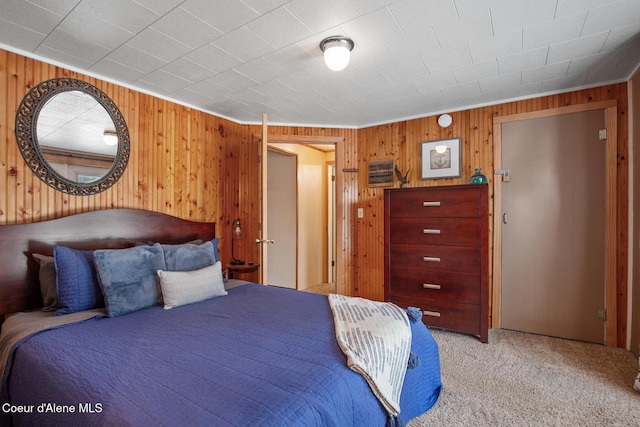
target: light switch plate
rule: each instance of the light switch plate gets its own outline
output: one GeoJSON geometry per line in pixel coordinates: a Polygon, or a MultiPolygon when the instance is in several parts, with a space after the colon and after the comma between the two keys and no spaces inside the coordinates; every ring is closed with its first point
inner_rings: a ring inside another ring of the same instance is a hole
{"type": "Polygon", "coordinates": [[[357,214],[358,218],[364,218],[364,209],[362,208],[358,208],[357,210],[357,214]]]}

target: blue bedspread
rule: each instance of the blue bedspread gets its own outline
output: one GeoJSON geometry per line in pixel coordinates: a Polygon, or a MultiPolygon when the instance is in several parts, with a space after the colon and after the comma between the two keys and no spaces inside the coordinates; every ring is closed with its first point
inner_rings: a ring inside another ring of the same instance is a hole
{"type": "MultiPolygon", "coordinates": [[[[14,425],[199,426],[385,426],[387,415],[363,378],[346,366],[346,359],[336,341],[333,320],[326,296],[252,284],[229,289],[229,295],[169,310],[154,307],[119,317],[94,319],[42,332],[31,337],[18,346],[14,353],[5,391],[14,405],[34,405],[33,413],[13,415],[14,425]],[[41,404],[49,404],[42,409],[75,409],[73,413],[37,413],[41,404]]],[[[419,355],[420,367],[407,371],[401,398],[401,416],[405,421],[427,411],[436,401],[441,390],[440,369],[437,345],[424,325],[420,322],[412,324],[412,351],[419,355]]]]}

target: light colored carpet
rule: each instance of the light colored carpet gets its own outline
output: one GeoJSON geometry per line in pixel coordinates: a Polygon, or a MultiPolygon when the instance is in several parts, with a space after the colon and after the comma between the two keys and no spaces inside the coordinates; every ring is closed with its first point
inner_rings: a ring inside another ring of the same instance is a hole
{"type": "Polygon", "coordinates": [[[640,394],[632,388],[638,368],[638,360],[629,351],[586,343],[505,330],[489,330],[489,344],[482,344],[474,337],[443,331],[431,330],[440,348],[442,378],[444,389],[436,405],[427,413],[409,422],[408,427],[442,426],[640,426],[640,394]]]}

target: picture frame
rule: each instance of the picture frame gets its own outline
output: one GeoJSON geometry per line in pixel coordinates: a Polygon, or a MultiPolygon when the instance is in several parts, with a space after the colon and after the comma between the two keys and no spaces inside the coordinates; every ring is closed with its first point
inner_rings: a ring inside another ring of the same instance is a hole
{"type": "Polygon", "coordinates": [[[446,139],[426,142],[421,143],[421,180],[431,179],[461,177],[461,138],[446,139]]]}
{"type": "Polygon", "coordinates": [[[367,171],[368,175],[368,185],[371,187],[380,187],[393,186],[394,182],[394,159],[385,159],[387,160],[369,161],[367,171]]]}

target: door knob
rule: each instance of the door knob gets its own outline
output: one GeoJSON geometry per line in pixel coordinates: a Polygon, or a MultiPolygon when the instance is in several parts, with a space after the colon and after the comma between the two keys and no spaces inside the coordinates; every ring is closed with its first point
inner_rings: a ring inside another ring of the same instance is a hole
{"type": "Polygon", "coordinates": [[[256,239],[255,242],[258,243],[265,243],[269,244],[270,243],[274,243],[274,240],[272,239],[266,239],[262,240],[260,239],[256,239]]]}

